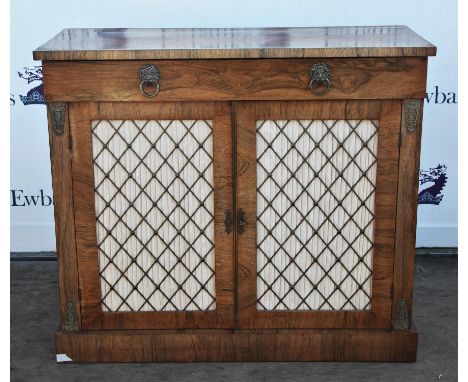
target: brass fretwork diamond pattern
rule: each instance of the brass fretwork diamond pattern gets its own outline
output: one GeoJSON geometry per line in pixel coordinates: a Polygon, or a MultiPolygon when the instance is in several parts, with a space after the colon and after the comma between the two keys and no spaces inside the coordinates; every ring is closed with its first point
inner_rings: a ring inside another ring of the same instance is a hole
{"type": "Polygon", "coordinates": [[[215,310],[214,250],[213,149],[212,120],[92,120],[92,136],[97,232],[102,298],[102,310],[107,311],[168,311],[215,310]]]}
{"type": "Polygon", "coordinates": [[[371,294],[375,193],[378,120],[270,120],[257,122],[257,310],[368,310],[371,306],[371,294]]]}

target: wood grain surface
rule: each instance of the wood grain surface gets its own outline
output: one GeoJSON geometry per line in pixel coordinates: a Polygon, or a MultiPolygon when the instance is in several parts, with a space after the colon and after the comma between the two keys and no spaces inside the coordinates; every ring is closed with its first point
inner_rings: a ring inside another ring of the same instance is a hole
{"type": "Polygon", "coordinates": [[[56,336],[57,353],[66,355],[76,362],[227,362],[316,361],[371,361],[412,362],[416,361],[418,337],[415,331],[367,330],[341,330],[253,330],[233,331],[225,330],[145,331],[89,331],[76,333],[68,332],[58,332],[56,336]]]}
{"type": "Polygon", "coordinates": [[[400,300],[406,300],[408,308],[408,319],[411,323],[412,311],[413,288],[414,274],[414,262],[416,239],[417,211],[418,203],[419,171],[420,151],[422,131],[423,100],[419,100],[420,106],[419,119],[414,133],[408,133],[404,109],[402,106],[401,140],[398,183],[398,201],[396,223],[395,253],[394,272],[394,298],[393,319],[396,319],[400,300]]]}
{"type": "Polygon", "coordinates": [[[75,321],[78,330],[81,326],[81,320],[79,294],[77,260],[75,235],[74,208],[72,176],[72,164],[70,142],[70,132],[68,110],[67,104],[65,109],[64,130],[62,135],[56,135],[50,112],[48,115],[49,137],[53,193],[54,197],[54,208],[56,243],[57,261],[58,272],[60,315],[60,324],[63,328],[66,316],[66,307],[68,302],[72,303],[76,312],[75,321]]]}
{"type": "Polygon", "coordinates": [[[422,57],[406,58],[298,59],[240,60],[133,61],[97,62],[44,62],[43,66],[45,98],[49,101],[127,101],[157,102],[166,101],[210,101],[233,100],[310,100],[333,99],[380,99],[421,98],[425,96],[427,58],[422,57]],[[160,92],[156,97],[148,98],[141,94],[139,74],[140,68],[147,63],[155,64],[160,71],[160,92]],[[311,92],[309,70],[313,65],[320,62],[326,63],[330,68],[331,88],[325,95],[316,95],[311,92]]]}
{"type": "Polygon", "coordinates": [[[391,328],[393,260],[394,256],[394,242],[399,149],[398,145],[400,129],[401,105],[399,101],[370,102],[325,101],[312,103],[302,102],[275,102],[265,103],[243,102],[237,104],[237,205],[245,211],[246,221],[245,232],[238,238],[238,272],[239,326],[244,329],[261,328],[391,328]],[[377,161],[377,175],[375,193],[375,222],[371,311],[257,311],[256,306],[257,296],[256,291],[257,269],[256,260],[257,256],[256,221],[257,212],[256,205],[256,121],[265,119],[294,120],[327,119],[379,119],[377,161]]]}
{"type": "Polygon", "coordinates": [[[32,56],[37,60],[99,60],[154,59],[209,59],[232,58],[295,58],[318,57],[375,57],[408,56],[430,56],[436,53],[435,47],[406,26],[359,26],[355,27],[314,27],[292,28],[232,28],[140,29],[115,28],[109,29],[65,29],[49,41],[35,50],[32,56]]]}
{"type": "Polygon", "coordinates": [[[405,99],[420,99],[421,110],[426,87],[427,56],[436,55],[436,48],[406,26],[370,26],[364,27],[289,28],[138,29],[66,29],[33,52],[34,59],[43,60],[44,89],[47,102],[67,102],[64,134],[56,136],[49,115],[49,132],[56,227],[60,296],[61,326],[65,322],[67,301],[75,305],[78,331],[59,330],[56,337],[57,353],[66,354],[75,362],[300,361],[416,361],[417,339],[415,330],[391,330],[400,299],[408,300],[409,319],[411,323],[421,117],[415,133],[408,133],[401,101],[405,99]],[[215,258],[216,311],[151,312],[102,312],[96,225],[90,121],[95,119],[212,119],[214,124],[215,258]],[[256,119],[379,119],[372,295],[371,311],[256,311],[256,166],[255,123],[256,119]],[[160,93],[153,99],[141,95],[139,72],[144,64],[155,64],[160,71],[160,93]],[[309,88],[309,68],[319,62],[329,64],[331,88],[325,95],[314,95],[309,88]],[[225,211],[232,211],[235,219],[237,207],[245,211],[246,226],[244,234],[225,233],[225,211]]]}
{"type": "Polygon", "coordinates": [[[234,328],[233,291],[233,233],[226,234],[224,224],[224,211],[232,208],[232,186],[231,163],[223,158],[231,158],[231,118],[229,105],[224,103],[165,103],[156,105],[136,103],[70,103],[70,124],[73,147],[72,151],[73,167],[73,182],[75,210],[75,221],[77,237],[78,267],[80,276],[82,323],[84,329],[142,329],[195,328],[234,328]],[[96,233],[96,222],[91,137],[91,121],[100,119],[213,119],[214,149],[215,248],[216,311],[147,312],[103,312],[101,306],[101,293],[96,233]]]}

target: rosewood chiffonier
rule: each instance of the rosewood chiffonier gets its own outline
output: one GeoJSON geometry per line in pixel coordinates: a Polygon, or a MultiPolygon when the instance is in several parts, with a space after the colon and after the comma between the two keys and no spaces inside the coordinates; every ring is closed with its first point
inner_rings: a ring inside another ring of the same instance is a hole
{"type": "Polygon", "coordinates": [[[61,320],[55,339],[58,362],[292,361],[416,361],[418,337],[412,319],[412,302],[419,154],[428,56],[434,56],[437,49],[406,26],[237,29],[66,29],[34,51],[34,58],[42,61],[48,114],[56,228],[61,320]]]}

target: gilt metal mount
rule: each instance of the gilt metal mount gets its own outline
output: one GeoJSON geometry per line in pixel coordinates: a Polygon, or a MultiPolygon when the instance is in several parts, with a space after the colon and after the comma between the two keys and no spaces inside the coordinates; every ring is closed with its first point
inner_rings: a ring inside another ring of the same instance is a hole
{"type": "Polygon", "coordinates": [[[64,330],[69,331],[78,330],[78,322],[76,314],[76,309],[74,303],[70,300],[68,300],[66,304],[64,321],[63,328],[64,330]]]}
{"type": "Polygon", "coordinates": [[[160,86],[159,82],[160,78],[160,71],[155,65],[151,64],[141,66],[139,75],[140,77],[140,88],[141,94],[146,97],[151,98],[155,96],[159,93],[160,86]],[[148,93],[147,87],[153,87],[148,93]]]}
{"type": "Polygon", "coordinates": [[[63,135],[64,131],[65,116],[66,108],[66,103],[48,103],[48,109],[52,126],[54,130],[57,135],[63,135]]]}
{"type": "Polygon", "coordinates": [[[310,81],[309,85],[311,90],[313,94],[318,95],[323,95],[329,91],[331,84],[330,79],[331,73],[329,65],[322,63],[315,63],[309,70],[309,75],[310,81]]]}
{"type": "Polygon", "coordinates": [[[405,330],[409,329],[409,323],[408,304],[407,300],[402,299],[399,302],[394,323],[394,329],[397,330],[405,330]]]}
{"type": "Polygon", "coordinates": [[[420,120],[420,101],[417,99],[405,99],[404,102],[404,108],[405,122],[408,133],[412,134],[415,132],[420,120]]]}

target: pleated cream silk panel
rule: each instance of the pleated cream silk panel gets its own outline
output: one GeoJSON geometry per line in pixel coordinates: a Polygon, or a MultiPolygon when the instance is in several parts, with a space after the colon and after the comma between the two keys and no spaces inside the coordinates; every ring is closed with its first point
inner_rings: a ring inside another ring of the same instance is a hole
{"type": "Polygon", "coordinates": [[[256,144],[257,158],[257,310],[369,310],[371,306],[376,171],[377,167],[378,120],[267,120],[257,122],[256,144]]]}
{"type": "Polygon", "coordinates": [[[93,120],[92,125],[92,139],[98,250],[103,311],[179,311],[212,310],[216,309],[215,290],[213,163],[213,148],[212,121],[206,120],[93,120]]]}

